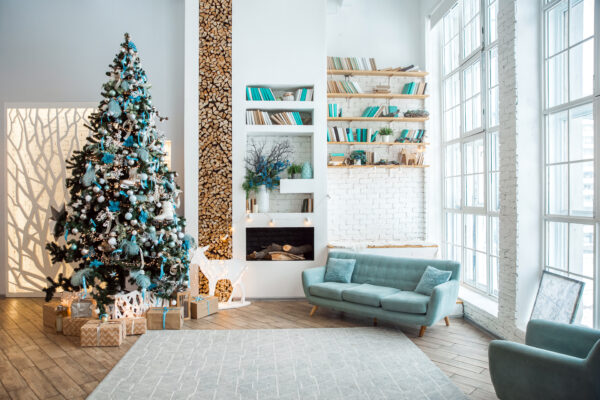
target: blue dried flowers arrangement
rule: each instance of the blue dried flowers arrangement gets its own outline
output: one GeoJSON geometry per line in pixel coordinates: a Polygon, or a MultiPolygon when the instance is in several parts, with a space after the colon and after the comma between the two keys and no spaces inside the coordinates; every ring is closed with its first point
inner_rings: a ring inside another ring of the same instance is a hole
{"type": "Polygon", "coordinates": [[[258,144],[252,140],[246,159],[246,173],[244,182],[242,186],[247,194],[251,191],[255,191],[260,185],[265,185],[267,189],[271,190],[279,186],[280,182],[279,174],[287,169],[290,164],[288,159],[291,154],[291,146],[288,140],[276,143],[272,146],[268,153],[265,151],[266,143],[258,144]]]}

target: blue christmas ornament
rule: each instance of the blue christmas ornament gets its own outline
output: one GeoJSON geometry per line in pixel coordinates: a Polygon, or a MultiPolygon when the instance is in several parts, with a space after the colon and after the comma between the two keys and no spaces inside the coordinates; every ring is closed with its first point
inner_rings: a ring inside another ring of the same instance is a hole
{"type": "Polygon", "coordinates": [[[93,163],[89,162],[85,173],[82,177],[81,179],[81,183],[85,186],[87,187],[91,185],[95,180],[95,169],[92,164],[93,163]]]}
{"type": "Polygon", "coordinates": [[[103,262],[102,262],[98,260],[92,260],[94,261],[90,262],[90,266],[94,267],[95,268],[99,267],[99,266],[103,265],[103,262]]]}
{"type": "Polygon", "coordinates": [[[125,147],[133,147],[134,143],[134,140],[132,135],[130,135],[124,140],[123,145],[125,147]]]}
{"type": "Polygon", "coordinates": [[[115,156],[114,154],[108,153],[104,153],[103,157],[102,158],[102,162],[106,164],[112,164],[114,160],[115,156]]]}
{"type": "Polygon", "coordinates": [[[147,221],[148,216],[147,212],[143,211],[142,210],[138,218],[138,219],[140,222],[141,223],[146,223],[147,221]]]}
{"type": "Polygon", "coordinates": [[[122,110],[119,104],[115,99],[111,99],[108,104],[108,115],[116,118],[121,116],[122,112],[122,110]]]}
{"type": "Polygon", "coordinates": [[[108,206],[109,211],[113,212],[117,212],[120,211],[120,202],[118,201],[109,201],[109,208],[108,206]]]}
{"type": "Polygon", "coordinates": [[[121,89],[124,91],[129,91],[130,87],[129,82],[125,80],[123,81],[122,81],[121,85],[121,89]]]}

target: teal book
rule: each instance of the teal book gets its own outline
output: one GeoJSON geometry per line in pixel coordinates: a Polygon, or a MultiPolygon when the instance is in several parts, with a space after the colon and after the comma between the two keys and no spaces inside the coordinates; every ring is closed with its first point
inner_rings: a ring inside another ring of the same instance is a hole
{"type": "Polygon", "coordinates": [[[330,135],[329,128],[327,128],[327,142],[330,142],[330,135]]]}
{"type": "Polygon", "coordinates": [[[264,88],[259,88],[259,90],[261,94],[262,99],[264,100],[268,100],[266,93],[266,89],[264,88]]]}
{"type": "Polygon", "coordinates": [[[328,106],[328,116],[331,117],[333,116],[333,111],[332,104],[329,103],[328,106]]]}
{"type": "Polygon", "coordinates": [[[371,107],[371,110],[368,116],[369,117],[374,117],[378,110],[378,107],[371,107]]]}
{"type": "Polygon", "coordinates": [[[388,106],[388,113],[390,114],[394,114],[397,110],[398,112],[398,107],[396,106],[388,106]]]}
{"type": "Polygon", "coordinates": [[[362,117],[367,117],[370,112],[371,108],[372,107],[367,107],[363,112],[362,117]]]}
{"type": "Polygon", "coordinates": [[[246,88],[246,100],[251,100],[251,97],[250,90],[247,86],[246,88]]]}
{"type": "Polygon", "coordinates": [[[372,134],[371,142],[375,142],[379,131],[375,131],[373,135],[372,134]]]}
{"type": "Polygon", "coordinates": [[[404,84],[401,94],[408,94],[409,84],[407,83],[408,84],[404,84]]]}
{"type": "Polygon", "coordinates": [[[398,140],[402,143],[405,142],[407,134],[408,134],[409,130],[405,129],[403,130],[402,131],[400,136],[400,140],[398,140]]]}
{"type": "Polygon", "coordinates": [[[302,91],[301,92],[300,101],[305,101],[306,99],[306,89],[304,88],[300,90],[302,91]]]}
{"type": "Polygon", "coordinates": [[[334,103],[333,106],[334,117],[337,117],[338,115],[337,111],[337,107],[338,105],[334,103]]]}

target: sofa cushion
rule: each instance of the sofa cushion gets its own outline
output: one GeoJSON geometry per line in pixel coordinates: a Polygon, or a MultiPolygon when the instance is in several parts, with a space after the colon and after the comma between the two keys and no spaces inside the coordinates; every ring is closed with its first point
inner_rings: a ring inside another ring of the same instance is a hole
{"type": "Polygon", "coordinates": [[[383,310],[416,314],[426,314],[430,297],[422,294],[411,291],[403,291],[386,297],[381,300],[383,310]]]}
{"type": "Polygon", "coordinates": [[[314,296],[330,299],[337,300],[342,300],[342,293],[344,290],[359,286],[358,284],[352,283],[323,282],[309,286],[309,293],[314,296]]]}
{"type": "Polygon", "coordinates": [[[354,259],[345,259],[329,258],[327,262],[325,274],[324,279],[325,282],[331,282],[350,283],[356,260],[354,259]]]}
{"type": "Polygon", "coordinates": [[[435,286],[439,285],[448,281],[452,275],[452,271],[446,271],[440,270],[431,266],[427,266],[420,280],[415,289],[415,292],[430,296],[432,293],[435,286]]]}
{"type": "Polygon", "coordinates": [[[379,286],[367,284],[362,284],[356,287],[344,290],[342,294],[342,299],[349,302],[361,304],[376,307],[381,307],[381,299],[392,294],[400,292],[400,290],[393,288],[383,286],[379,286]]]}

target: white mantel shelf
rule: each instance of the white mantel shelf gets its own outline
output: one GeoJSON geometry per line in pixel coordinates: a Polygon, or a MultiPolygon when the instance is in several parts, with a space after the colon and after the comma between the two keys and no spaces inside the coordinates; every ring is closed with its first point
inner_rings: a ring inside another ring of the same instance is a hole
{"type": "Polygon", "coordinates": [[[246,131],[249,136],[312,136],[314,129],[314,125],[246,125],[246,131]]]}
{"type": "Polygon", "coordinates": [[[282,110],[305,111],[312,111],[314,108],[314,101],[254,101],[246,100],[246,109],[251,110],[251,109],[270,110],[282,110]]]}
{"type": "Polygon", "coordinates": [[[263,227],[265,228],[298,227],[314,227],[314,213],[250,213],[246,215],[245,224],[247,228],[259,228],[263,227]],[[306,218],[310,219],[307,223],[306,218]]]}

